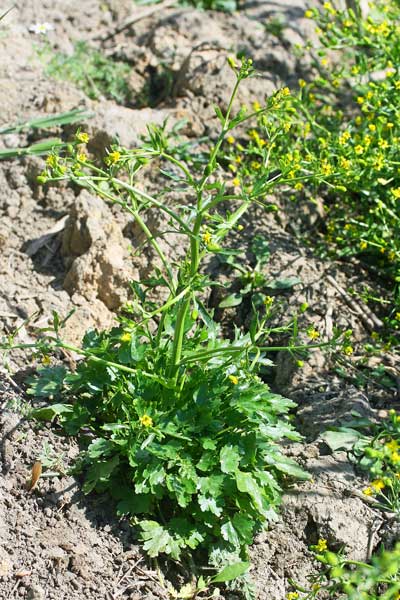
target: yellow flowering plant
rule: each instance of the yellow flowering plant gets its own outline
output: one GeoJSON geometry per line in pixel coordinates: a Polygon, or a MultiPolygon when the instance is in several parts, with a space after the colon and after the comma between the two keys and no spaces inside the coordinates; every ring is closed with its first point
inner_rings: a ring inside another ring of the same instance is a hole
{"type": "MultiPolygon", "coordinates": [[[[254,111],[254,123],[233,143],[225,144],[226,159],[235,176],[235,183],[246,189],[257,189],[259,174],[275,179],[281,196],[293,200],[322,198],[324,212],[317,238],[313,230],[311,240],[314,247],[318,244],[323,252],[334,252],[341,257],[357,256],[374,272],[395,282],[388,291],[386,319],[390,328],[398,330],[400,325],[394,316],[400,304],[398,291],[400,280],[400,163],[397,150],[400,140],[399,100],[400,96],[399,47],[396,42],[399,32],[400,7],[397,2],[381,0],[374,4],[367,16],[326,3],[319,9],[307,9],[305,17],[315,20],[321,45],[314,51],[311,43],[298,50],[302,54],[311,54],[314,59],[314,73],[299,80],[297,90],[281,90],[267,98],[268,111],[254,111]]],[[[272,210],[277,209],[266,193],[263,203],[272,210]]]]}
{"type": "MultiPolygon", "coordinates": [[[[150,557],[166,554],[176,559],[189,552],[208,559],[218,569],[224,566],[224,555],[231,564],[224,577],[233,579],[248,569],[247,550],[255,534],[275,518],[283,487],[291,477],[309,478],[291,458],[285,456],[279,444],[282,439],[299,440],[287,414],[295,403],[271,392],[259,373],[269,351],[286,350],[294,354],[332,345],[313,334],[308,342],[299,341],[296,319],[278,328],[289,335],[289,345],[272,347],[267,319],[273,300],[263,294],[262,310],[255,310],[249,330],[233,330],[231,339],[226,339],[204,300],[213,283],[201,268],[204,257],[222,253],[225,236],[238,225],[251,204],[261,201],[276,182],[266,165],[253,180],[234,190],[219,165],[224,162],[224,149],[236,127],[245,125],[254,116],[242,108],[235,114],[233,105],[241,81],[253,74],[252,60],[229,60],[235,83],[226,111],[216,108],[221,130],[200,170],[193,169],[175,153],[164,127],[151,127],[143,146],[135,149],[112,147],[101,161],[91,159],[89,134],[79,131],[64,154],[53,153],[40,182],[66,180],[89,190],[111,204],[119,206],[133,218],[160,261],[152,279],[132,283],[133,298],[110,331],[87,331],[80,348],[62,340],[63,321],[54,313],[53,331],[44,330],[34,348],[46,356],[59,347],[82,355],[75,372],[59,365],[43,365],[30,385],[30,393],[51,403],[33,413],[38,418],[57,418],[69,435],[76,435],[87,441],[78,466],[85,474],[84,492],[109,492],[114,496],[119,514],[130,517],[150,557]],[[149,228],[143,214],[151,207],[167,215],[167,230],[177,232],[186,248],[186,257],[174,264],[165,254],[162,244],[149,228]],[[140,172],[150,161],[160,169],[160,176],[184,195],[185,201],[166,203],[163,191],[150,193],[137,183],[140,172]],[[164,288],[164,300],[156,304],[152,295],[155,288],[164,288]]],[[[286,89],[279,91],[261,111],[285,102],[289,95],[286,89]]],[[[5,348],[26,346],[13,338],[1,345],[5,348]]],[[[254,133],[251,142],[262,148],[266,147],[254,133]]]]}
{"type": "Polygon", "coordinates": [[[294,580],[289,580],[295,590],[286,595],[287,600],[322,600],[328,598],[342,598],[348,600],[375,600],[379,598],[383,600],[398,600],[400,591],[400,543],[390,550],[382,550],[371,558],[370,563],[347,559],[343,550],[336,552],[330,549],[327,540],[321,538],[317,544],[310,548],[315,555],[316,560],[321,564],[321,570],[309,577],[309,586],[298,586],[294,580]]]}
{"type": "Polygon", "coordinates": [[[400,414],[390,409],[388,417],[376,425],[371,425],[371,435],[362,436],[352,449],[351,453],[362,470],[368,473],[371,479],[368,485],[362,490],[364,495],[372,497],[376,500],[376,505],[384,509],[400,514],[400,414]]]}

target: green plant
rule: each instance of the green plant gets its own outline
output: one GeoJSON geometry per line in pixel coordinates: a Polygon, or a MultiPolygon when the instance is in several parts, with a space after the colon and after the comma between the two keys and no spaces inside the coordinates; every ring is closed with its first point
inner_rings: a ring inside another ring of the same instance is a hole
{"type": "MultiPolygon", "coordinates": [[[[254,117],[242,109],[234,116],[232,107],[241,81],[253,74],[251,61],[243,59],[240,67],[229,58],[236,81],[225,115],[217,106],[216,112],[221,124],[221,133],[210,149],[208,159],[200,174],[195,174],[171,152],[164,128],[150,127],[148,144],[136,150],[113,147],[102,164],[94,164],[84,150],[89,136],[80,130],[65,156],[49,155],[40,183],[68,179],[131,213],[160,260],[153,277],[144,282],[132,282],[134,298],[111,332],[87,331],[80,349],[61,340],[63,323],[55,313],[52,330],[42,330],[42,338],[31,346],[44,355],[58,348],[73,350],[85,357],[71,373],[61,366],[40,368],[29,392],[38,399],[52,398],[53,403],[35,410],[36,418],[57,418],[69,435],[79,435],[83,444],[79,467],[85,474],[84,492],[108,490],[116,498],[118,514],[132,516],[149,555],[168,554],[177,560],[183,552],[203,548],[212,557],[217,550],[243,560],[255,533],[275,518],[283,484],[291,477],[307,478],[303,470],[284,454],[279,444],[282,439],[299,440],[287,418],[294,403],[270,391],[259,375],[267,352],[283,349],[269,346],[268,311],[255,310],[248,333],[234,329],[231,339],[224,339],[203,299],[213,282],[202,272],[201,263],[206,254],[223,252],[222,241],[254,201],[259,203],[275,183],[266,166],[251,183],[235,189],[226,182],[218,162],[225,136],[235,127],[254,117]],[[170,262],[142,215],[150,206],[168,215],[168,227],[187,243],[187,256],[177,264],[170,262]],[[140,172],[150,161],[157,161],[162,176],[186,199],[172,206],[134,184],[140,172]],[[153,288],[166,288],[168,295],[163,305],[154,302],[153,288]]],[[[296,319],[286,325],[291,336],[286,351],[295,352],[332,345],[332,341],[307,344],[298,341],[296,319]]],[[[268,112],[285,92],[278,91],[260,112],[268,112]]],[[[2,347],[30,347],[11,338],[2,347]]]]}
{"type": "Polygon", "coordinates": [[[394,283],[394,292],[388,289],[387,298],[373,298],[387,310],[387,326],[393,330],[399,330],[400,321],[398,285],[400,274],[400,185],[397,149],[400,138],[398,102],[400,86],[399,58],[400,48],[398,41],[400,9],[396,1],[383,0],[373,4],[365,18],[357,11],[336,9],[331,2],[325,2],[321,11],[315,8],[306,11],[306,16],[315,20],[321,45],[315,52],[311,43],[298,52],[313,56],[314,74],[306,81],[300,78],[298,92],[288,93],[280,102],[285,118],[276,111],[272,114],[259,114],[256,127],[249,128],[239,139],[227,139],[226,158],[237,183],[252,179],[255,172],[268,163],[271,171],[276,171],[281,195],[296,200],[322,198],[324,213],[319,229],[307,234],[314,248],[317,243],[323,251],[343,257],[358,256],[376,274],[394,283]]]}
{"type": "MultiPolygon", "coordinates": [[[[180,0],[179,4],[183,6],[192,6],[198,9],[209,10],[214,10],[218,11],[231,12],[237,10],[239,4],[238,0],[180,0]]],[[[159,0],[140,0],[136,3],[143,5],[154,4],[158,3],[159,0]]]]}
{"type": "Polygon", "coordinates": [[[326,567],[317,574],[310,577],[310,589],[298,586],[295,582],[291,582],[296,591],[288,593],[287,600],[311,600],[321,598],[345,598],[349,600],[394,600],[398,600],[400,595],[400,544],[397,544],[393,550],[384,550],[372,557],[370,563],[348,560],[342,552],[335,552],[330,550],[326,540],[320,539],[317,545],[310,547],[315,554],[315,558],[326,567]]]}
{"type": "Polygon", "coordinates": [[[87,96],[93,99],[97,99],[102,96],[113,99],[120,104],[125,104],[129,101],[131,93],[127,81],[131,67],[126,63],[108,58],[100,51],[91,47],[86,42],[80,41],[75,44],[73,55],[68,55],[61,53],[53,54],[47,45],[39,51],[46,62],[46,71],[48,75],[61,79],[68,79],[84,91],[87,96]]]}
{"type": "Polygon", "coordinates": [[[371,477],[371,484],[363,490],[364,495],[376,497],[378,504],[386,510],[388,509],[400,515],[400,415],[392,408],[387,419],[372,427],[372,436],[363,437],[352,447],[352,454],[362,470],[366,471],[371,477]]]}
{"type": "MultiPolygon", "coordinates": [[[[33,119],[20,123],[5,126],[0,129],[0,135],[12,133],[17,133],[28,132],[32,130],[43,130],[83,121],[91,117],[92,114],[82,109],[76,109],[55,115],[33,119]]],[[[66,146],[60,138],[51,138],[34,143],[27,147],[0,149],[0,160],[5,160],[30,155],[45,155],[57,148],[62,148],[66,146]]]]}

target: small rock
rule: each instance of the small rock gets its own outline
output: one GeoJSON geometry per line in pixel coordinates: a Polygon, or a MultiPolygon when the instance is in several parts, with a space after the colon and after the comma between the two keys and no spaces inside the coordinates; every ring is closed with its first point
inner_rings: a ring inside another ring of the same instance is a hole
{"type": "Polygon", "coordinates": [[[32,585],[28,588],[26,596],[26,600],[45,600],[45,593],[42,587],[36,584],[35,584],[33,585],[32,585]]]}

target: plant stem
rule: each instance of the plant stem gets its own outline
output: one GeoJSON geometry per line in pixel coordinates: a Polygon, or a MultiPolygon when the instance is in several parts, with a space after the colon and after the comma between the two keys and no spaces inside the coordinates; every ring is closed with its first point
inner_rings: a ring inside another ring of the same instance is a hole
{"type": "MultiPolygon", "coordinates": [[[[197,212],[190,240],[190,278],[193,279],[197,274],[199,268],[200,258],[200,244],[199,237],[204,215],[203,206],[203,192],[209,176],[215,168],[215,163],[218,152],[225,136],[227,132],[233,103],[237,93],[240,82],[240,78],[238,77],[231,95],[221,132],[210,154],[208,162],[203,175],[198,185],[192,184],[195,188],[197,192],[197,212]]],[[[173,344],[172,354],[171,375],[176,375],[181,359],[186,316],[190,306],[190,296],[183,300],[178,311],[173,344]]]]}

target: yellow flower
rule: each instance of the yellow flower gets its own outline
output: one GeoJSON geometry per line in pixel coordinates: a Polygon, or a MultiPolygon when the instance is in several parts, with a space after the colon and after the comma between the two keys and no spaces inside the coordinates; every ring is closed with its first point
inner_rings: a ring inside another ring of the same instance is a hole
{"type": "Polygon", "coordinates": [[[358,126],[361,125],[362,121],[362,117],[361,116],[357,116],[355,119],[356,126],[357,124],[358,126]]]}
{"type": "Polygon", "coordinates": [[[212,237],[210,232],[206,231],[203,235],[202,237],[203,241],[206,245],[210,244],[212,237]]]}
{"type": "Polygon", "coordinates": [[[325,58],[322,58],[320,62],[322,66],[326,67],[327,65],[328,67],[329,61],[327,57],[323,57],[325,58]]]}
{"type": "Polygon", "coordinates": [[[396,320],[400,321],[400,312],[396,312],[395,317],[396,320]]]}
{"type": "Polygon", "coordinates": [[[51,364],[51,360],[49,356],[48,355],[44,355],[41,361],[43,366],[47,367],[48,366],[51,364]]]}
{"type": "Polygon", "coordinates": [[[360,244],[360,248],[361,250],[365,250],[368,246],[368,243],[365,241],[361,241],[360,244]]]}
{"type": "Polygon", "coordinates": [[[313,18],[313,11],[309,9],[305,11],[304,16],[305,18],[309,18],[309,19],[313,18]]]}
{"type": "Polygon", "coordinates": [[[382,149],[386,149],[390,146],[389,145],[388,141],[384,139],[380,139],[378,142],[379,147],[384,148],[382,149]]]}
{"type": "Polygon", "coordinates": [[[353,347],[349,345],[345,346],[344,345],[343,350],[344,354],[348,356],[352,355],[354,350],[353,351],[353,347]]]}
{"type": "Polygon", "coordinates": [[[382,479],[378,479],[371,482],[371,486],[378,492],[383,489],[384,489],[385,485],[385,484],[382,479]]]}
{"type": "Polygon", "coordinates": [[[391,191],[393,195],[396,199],[400,199],[400,186],[399,188],[395,188],[391,190],[391,191]]]}
{"type": "Polygon", "coordinates": [[[312,340],[318,339],[320,335],[319,333],[316,329],[312,328],[307,331],[307,333],[308,337],[312,340]]]}
{"type": "Polygon", "coordinates": [[[232,184],[236,187],[239,187],[240,185],[240,179],[237,177],[236,177],[232,180],[232,184]]]}
{"type": "Polygon", "coordinates": [[[76,139],[80,142],[86,144],[89,142],[89,138],[90,139],[88,134],[84,132],[80,132],[76,134],[76,139]]]}
{"type": "Polygon", "coordinates": [[[261,109],[261,105],[258,101],[254,101],[256,102],[253,102],[253,107],[254,111],[259,111],[261,109]]]}
{"type": "Polygon", "coordinates": [[[374,493],[372,488],[370,487],[368,487],[363,490],[363,494],[367,496],[372,496],[374,493]]]}
{"type": "Polygon", "coordinates": [[[357,103],[361,105],[362,104],[363,104],[365,100],[364,97],[360,96],[358,96],[357,99],[357,103]]]}
{"type": "Polygon", "coordinates": [[[343,157],[340,157],[339,161],[339,165],[343,168],[347,170],[348,169],[349,169],[351,164],[349,160],[343,157]]]}
{"type": "Polygon", "coordinates": [[[127,332],[124,332],[121,336],[120,340],[123,342],[130,342],[132,338],[131,333],[127,332]]]}
{"type": "Polygon", "coordinates": [[[376,125],[371,123],[371,124],[368,125],[369,130],[373,132],[376,131],[376,125]]]}
{"type": "Polygon", "coordinates": [[[81,162],[86,162],[87,158],[87,155],[84,153],[79,153],[77,156],[77,160],[81,162]]]}
{"type": "MultiPolygon", "coordinates": [[[[343,26],[346,28],[352,27],[353,23],[351,20],[347,19],[346,19],[343,21],[343,26]]],[[[355,74],[357,74],[359,70],[357,67],[353,67],[352,69],[352,73],[355,74]]]]}
{"type": "Polygon", "coordinates": [[[327,161],[323,160],[321,164],[321,169],[323,174],[328,176],[332,174],[334,170],[332,166],[327,161]]]}
{"type": "Polygon", "coordinates": [[[237,385],[239,381],[238,377],[234,375],[229,375],[228,377],[232,384],[237,385]]]}
{"type": "Polygon", "coordinates": [[[58,162],[58,156],[52,154],[48,156],[46,160],[46,164],[52,168],[54,168],[57,166],[58,162]]]}
{"type": "Polygon", "coordinates": [[[150,427],[153,425],[153,421],[151,417],[148,415],[146,414],[139,418],[139,420],[142,426],[146,427],[150,427]]]}
{"type": "Polygon", "coordinates": [[[304,88],[306,85],[306,81],[303,79],[299,79],[298,83],[300,88],[304,88]]]}
{"type": "Polygon", "coordinates": [[[354,149],[356,154],[359,155],[363,154],[364,150],[364,148],[360,145],[356,145],[354,149]]]}
{"type": "Polygon", "coordinates": [[[297,182],[294,186],[294,189],[297,191],[301,191],[304,187],[302,183],[301,182],[297,182]]]}
{"type": "Polygon", "coordinates": [[[400,462],[400,454],[396,451],[392,453],[390,458],[393,463],[397,463],[400,462]]]}
{"type": "Polygon", "coordinates": [[[291,592],[287,594],[287,600],[297,600],[299,598],[299,594],[296,592],[291,592]]]}
{"type": "Polygon", "coordinates": [[[108,155],[107,160],[108,164],[113,164],[117,162],[121,157],[121,153],[118,151],[113,151],[108,155]]]}
{"type": "Polygon", "coordinates": [[[232,144],[234,144],[235,140],[235,138],[231,135],[226,138],[227,143],[232,144]]]}
{"type": "Polygon", "coordinates": [[[325,539],[321,539],[321,537],[318,541],[317,546],[316,544],[315,548],[318,552],[322,552],[328,549],[327,540],[325,539]]]}
{"type": "Polygon", "coordinates": [[[264,305],[268,306],[267,307],[272,305],[274,301],[274,299],[270,296],[266,296],[263,301],[264,305]]]}
{"type": "Polygon", "coordinates": [[[342,145],[346,144],[346,143],[351,137],[350,133],[347,131],[345,131],[339,138],[339,144],[342,145]]]}

